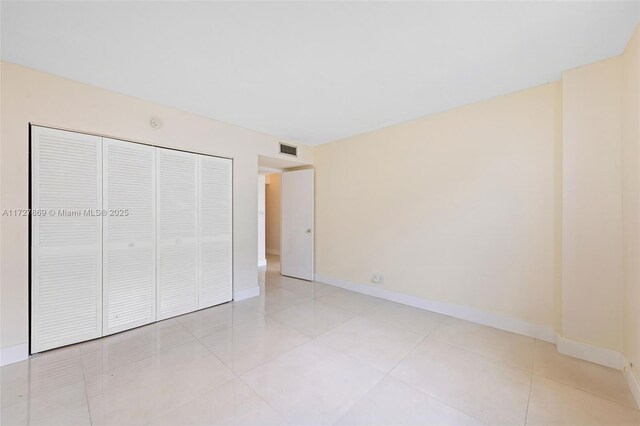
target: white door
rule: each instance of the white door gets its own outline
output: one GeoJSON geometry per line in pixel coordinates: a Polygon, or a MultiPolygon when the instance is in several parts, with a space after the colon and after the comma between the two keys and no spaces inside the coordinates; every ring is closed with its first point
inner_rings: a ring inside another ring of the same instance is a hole
{"type": "Polygon", "coordinates": [[[103,334],[107,335],[153,322],[156,320],[155,243],[155,147],[103,138],[103,207],[107,214],[103,219],[103,312],[103,334]]]}
{"type": "Polygon", "coordinates": [[[281,173],[281,271],[282,275],[309,280],[314,280],[314,169],[309,169],[281,173]]]}
{"type": "Polygon", "coordinates": [[[31,133],[32,208],[34,213],[31,219],[32,242],[31,257],[31,352],[34,353],[102,336],[102,217],[98,214],[102,207],[102,142],[100,137],[32,126],[31,133]]]}
{"type": "Polygon", "coordinates": [[[157,318],[160,320],[190,312],[198,309],[198,244],[197,237],[198,233],[197,176],[198,155],[192,153],[156,148],[157,190],[157,318]]]}
{"type": "Polygon", "coordinates": [[[202,155],[198,155],[199,167],[199,262],[199,287],[198,296],[200,309],[227,302],[232,299],[232,160],[202,155]]]}

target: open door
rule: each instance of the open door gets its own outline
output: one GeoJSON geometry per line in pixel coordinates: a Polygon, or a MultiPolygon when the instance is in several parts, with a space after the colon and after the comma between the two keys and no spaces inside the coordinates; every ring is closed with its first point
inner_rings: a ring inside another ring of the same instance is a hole
{"type": "Polygon", "coordinates": [[[282,275],[313,281],[314,277],[314,169],[307,169],[282,173],[281,178],[281,271],[282,275]]]}

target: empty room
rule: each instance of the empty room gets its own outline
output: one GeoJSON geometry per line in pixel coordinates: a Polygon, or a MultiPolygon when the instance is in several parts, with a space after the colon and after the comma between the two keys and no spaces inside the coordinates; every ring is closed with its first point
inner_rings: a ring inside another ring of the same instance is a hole
{"type": "Polygon", "coordinates": [[[0,1],[0,425],[455,425],[640,425],[640,1],[0,1]]]}

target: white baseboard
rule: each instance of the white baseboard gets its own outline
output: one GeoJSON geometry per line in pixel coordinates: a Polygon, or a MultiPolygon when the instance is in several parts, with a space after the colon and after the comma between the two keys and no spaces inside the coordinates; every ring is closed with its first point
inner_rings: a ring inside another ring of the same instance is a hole
{"type": "Polygon", "coordinates": [[[6,348],[0,349],[0,366],[2,366],[14,363],[28,359],[29,356],[28,351],[28,344],[24,343],[6,348]]]}
{"type": "Polygon", "coordinates": [[[261,287],[257,286],[251,288],[240,290],[234,292],[234,301],[239,301],[259,296],[260,294],[260,288],[261,287]]]}
{"type": "Polygon", "coordinates": [[[625,358],[621,353],[614,350],[593,345],[583,342],[570,339],[557,335],[556,340],[556,344],[558,352],[570,356],[620,370],[622,370],[626,364],[625,358]]]}
{"type": "Polygon", "coordinates": [[[553,327],[533,324],[520,320],[464,306],[443,302],[435,301],[390,290],[385,288],[355,283],[340,279],[331,277],[316,273],[314,280],[327,284],[364,294],[450,316],[476,323],[554,343],[556,339],[556,332],[553,327]]]}
{"type": "MultiPolygon", "coordinates": [[[[3,366],[25,360],[29,358],[28,349],[28,344],[26,343],[0,349],[0,366],[3,366]]],[[[260,294],[260,287],[256,286],[251,288],[240,290],[234,292],[234,301],[239,301],[259,296],[260,294]]]]}
{"type": "MultiPolygon", "coordinates": [[[[28,349],[28,343],[21,344],[0,349],[0,366],[3,366],[25,360],[29,358],[28,349]]],[[[260,294],[260,286],[250,288],[241,290],[234,292],[234,300],[239,301],[259,296],[260,294]]]]}
{"type": "Polygon", "coordinates": [[[275,255],[280,256],[280,250],[278,249],[271,249],[267,248],[266,251],[267,254],[275,255]]]}
{"type": "Polygon", "coordinates": [[[258,262],[258,267],[262,267],[267,265],[267,261],[266,258],[264,259],[259,259],[258,262]]]}
{"type": "Polygon", "coordinates": [[[623,371],[624,372],[624,376],[627,382],[633,396],[635,400],[637,407],[640,408],[640,384],[634,374],[629,365],[628,360],[627,362],[625,358],[625,367],[623,371]]]}
{"type": "MultiPolygon", "coordinates": [[[[503,330],[530,337],[556,344],[558,352],[570,356],[619,370],[623,370],[629,364],[621,353],[610,349],[596,346],[566,338],[558,334],[553,327],[534,324],[497,314],[459,305],[431,300],[398,292],[385,288],[355,283],[345,280],[316,273],[314,280],[327,284],[360,293],[411,306],[503,330]]],[[[631,372],[624,372],[636,400],[640,403],[640,388],[636,379],[631,372]]]]}

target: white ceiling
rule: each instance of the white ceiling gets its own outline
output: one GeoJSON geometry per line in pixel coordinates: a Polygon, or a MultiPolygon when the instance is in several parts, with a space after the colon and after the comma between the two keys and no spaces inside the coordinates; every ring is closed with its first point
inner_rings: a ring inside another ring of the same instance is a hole
{"type": "Polygon", "coordinates": [[[236,3],[206,2],[22,2],[2,2],[1,59],[292,140],[314,145],[394,124],[443,110],[558,79],[564,70],[621,53],[640,17],[640,2],[410,2],[282,2],[236,3]]]}

